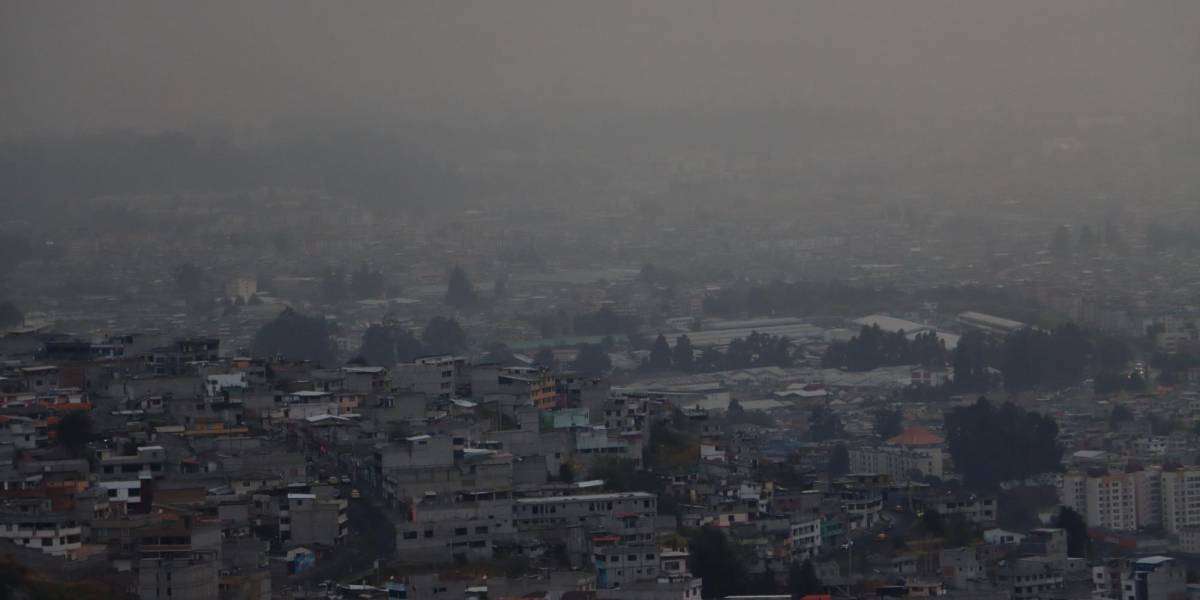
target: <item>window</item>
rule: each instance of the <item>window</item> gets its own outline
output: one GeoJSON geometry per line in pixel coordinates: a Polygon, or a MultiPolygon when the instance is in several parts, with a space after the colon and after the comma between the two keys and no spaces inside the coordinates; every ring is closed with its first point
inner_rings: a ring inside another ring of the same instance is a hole
{"type": "Polygon", "coordinates": [[[455,537],[456,536],[462,536],[467,534],[467,528],[456,528],[454,532],[455,537]]]}
{"type": "Polygon", "coordinates": [[[475,533],[478,534],[485,534],[489,531],[487,526],[477,526],[475,529],[475,533]]]}
{"type": "Polygon", "coordinates": [[[404,532],[403,537],[406,540],[410,540],[415,539],[418,537],[417,532],[413,531],[409,531],[411,532],[404,532]]]}
{"type": "Polygon", "coordinates": [[[431,530],[425,530],[424,533],[424,537],[427,539],[433,538],[434,534],[435,533],[431,530]]]}

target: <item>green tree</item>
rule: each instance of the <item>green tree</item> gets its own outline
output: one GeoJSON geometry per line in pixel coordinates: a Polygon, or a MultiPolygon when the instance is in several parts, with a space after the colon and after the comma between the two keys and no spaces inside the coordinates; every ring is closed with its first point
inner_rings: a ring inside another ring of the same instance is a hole
{"type": "Polygon", "coordinates": [[[1094,250],[1096,243],[1096,238],[1090,226],[1085,224],[1080,229],[1078,243],[1078,247],[1081,254],[1085,256],[1091,255],[1094,250]]]}
{"type": "Polygon", "coordinates": [[[1050,252],[1053,257],[1057,259],[1066,259],[1070,258],[1073,252],[1070,230],[1066,225],[1061,225],[1054,231],[1050,245],[1050,252]]]}
{"type": "Polygon", "coordinates": [[[843,430],[843,426],[840,418],[829,408],[825,406],[820,406],[815,408],[809,413],[808,420],[808,427],[809,437],[816,441],[824,441],[836,438],[841,436],[843,430]]]}
{"type": "Polygon", "coordinates": [[[0,302],[0,327],[11,327],[19,325],[23,322],[24,317],[20,310],[10,301],[0,302]]]}
{"type": "Polygon", "coordinates": [[[649,369],[658,370],[667,370],[671,368],[672,362],[672,356],[670,347],[664,335],[660,333],[656,339],[651,349],[648,362],[649,369]]]}
{"type": "Polygon", "coordinates": [[[558,361],[555,357],[553,350],[548,347],[543,347],[534,355],[534,364],[555,371],[559,370],[560,366],[558,361]]]}
{"type": "Polygon", "coordinates": [[[1106,220],[1104,228],[1103,240],[1106,247],[1115,254],[1122,256],[1128,253],[1128,247],[1121,232],[1111,220],[1106,220]]]}
{"type": "Polygon", "coordinates": [[[1131,411],[1125,406],[1120,404],[1116,404],[1111,411],[1109,421],[1110,429],[1115,431],[1119,426],[1120,423],[1132,421],[1134,417],[1131,411]]]}
{"type": "Polygon", "coordinates": [[[70,411],[55,425],[56,440],[65,448],[70,455],[77,458],[83,456],[88,444],[92,440],[93,430],[93,422],[90,415],[83,411],[70,411]]]}
{"type": "Polygon", "coordinates": [[[206,288],[210,287],[212,283],[207,274],[191,262],[185,262],[175,267],[172,271],[172,275],[177,289],[185,295],[192,295],[204,292],[206,288]]]}
{"type": "Polygon", "coordinates": [[[324,301],[330,303],[336,303],[346,299],[347,295],[346,274],[343,268],[328,269],[322,276],[321,285],[321,296],[324,301]]]}
{"type": "Polygon", "coordinates": [[[766,595],[773,595],[778,593],[779,589],[778,579],[768,563],[763,571],[752,578],[750,590],[755,594],[766,595]]]}
{"type": "Polygon", "coordinates": [[[802,562],[792,562],[788,575],[787,591],[797,600],[803,596],[819,594],[824,591],[824,587],[816,572],[814,565],[809,559],[802,562]]]}
{"type": "Polygon", "coordinates": [[[694,366],[694,350],[689,337],[686,335],[680,335],[677,339],[672,354],[672,361],[675,369],[686,372],[692,371],[694,366]]]}
{"type": "Polygon", "coordinates": [[[1068,507],[1062,507],[1054,520],[1054,526],[1065,530],[1067,535],[1068,556],[1086,559],[1090,555],[1091,544],[1086,522],[1080,514],[1068,507]]]}
{"type": "Polygon", "coordinates": [[[257,355],[280,356],[290,360],[305,360],[328,365],[335,363],[336,352],[331,336],[333,327],[321,316],[305,316],[288,307],[274,319],[266,323],[256,332],[253,342],[253,350],[257,355]]]}
{"type": "Polygon", "coordinates": [[[1025,479],[1038,474],[1062,471],[1061,460],[1063,449],[1058,440],[1058,426],[1053,418],[1023,409],[1009,402],[997,407],[982,397],[976,403],[946,412],[944,416],[947,446],[956,467],[962,474],[966,486],[977,491],[990,492],[1006,481],[1025,479]]]}
{"type": "Polygon", "coordinates": [[[468,347],[466,334],[455,319],[438,316],[430,320],[423,331],[421,341],[425,345],[427,354],[452,354],[464,351],[468,347]]]}
{"type": "Polygon", "coordinates": [[[455,265],[452,269],[450,273],[445,299],[446,304],[452,307],[459,308],[463,308],[473,306],[477,300],[477,294],[474,286],[465,271],[461,266],[455,265]]]}
{"type": "Polygon", "coordinates": [[[595,312],[577,315],[573,321],[574,330],[577,335],[598,336],[624,333],[629,334],[637,330],[639,322],[637,318],[618,315],[610,308],[606,306],[595,312]]]}
{"type": "Polygon", "coordinates": [[[926,532],[936,536],[941,536],[944,532],[944,520],[942,515],[937,510],[931,509],[926,509],[921,516],[921,523],[926,532]]]}
{"type": "Polygon", "coordinates": [[[829,475],[834,478],[843,476],[849,472],[850,462],[847,445],[839,443],[831,451],[827,468],[829,475]]]}
{"type": "Polygon", "coordinates": [[[349,288],[352,295],[357,299],[377,298],[383,295],[385,290],[384,285],[384,273],[372,270],[365,262],[360,264],[359,268],[352,272],[350,276],[349,288]]]}
{"type": "Polygon", "coordinates": [[[358,353],[371,364],[390,368],[399,363],[409,362],[426,353],[424,345],[409,330],[394,323],[372,324],[364,332],[360,348],[358,353]]]}
{"type": "Polygon", "coordinates": [[[875,412],[874,416],[873,427],[874,433],[882,439],[889,439],[901,433],[903,424],[903,415],[900,410],[892,409],[882,409],[875,412]]]}
{"type": "Polygon", "coordinates": [[[576,369],[587,376],[601,376],[607,374],[611,369],[611,360],[607,352],[599,344],[579,344],[574,364],[576,369]]]}
{"type": "Polygon", "coordinates": [[[719,598],[744,592],[751,586],[749,574],[741,558],[725,534],[718,528],[711,526],[705,526],[688,543],[690,571],[696,576],[702,578],[702,597],[707,598],[719,598]]]}
{"type": "Polygon", "coordinates": [[[559,464],[558,479],[560,483],[573,483],[575,479],[575,470],[573,465],[569,462],[563,462],[559,464]]]}

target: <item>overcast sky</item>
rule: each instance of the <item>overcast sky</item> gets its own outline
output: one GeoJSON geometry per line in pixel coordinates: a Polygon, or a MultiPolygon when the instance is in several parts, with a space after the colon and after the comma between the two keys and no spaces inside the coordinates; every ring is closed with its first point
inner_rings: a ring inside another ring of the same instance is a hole
{"type": "Polygon", "coordinates": [[[187,128],[200,121],[228,122],[237,128],[260,127],[280,120],[337,126],[540,114],[617,114],[645,108],[741,109],[777,105],[832,104],[898,116],[977,112],[1194,115],[1200,103],[1200,2],[1193,0],[1101,0],[709,1],[699,0],[315,2],[285,1],[1,1],[0,10],[0,136],[83,130],[187,128]]]}

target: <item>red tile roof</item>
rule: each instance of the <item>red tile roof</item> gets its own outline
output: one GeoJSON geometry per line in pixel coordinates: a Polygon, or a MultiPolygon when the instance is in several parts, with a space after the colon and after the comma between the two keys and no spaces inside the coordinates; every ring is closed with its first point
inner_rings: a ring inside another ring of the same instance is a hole
{"type": "Polygon", "coordinates": [[[888,440],[889,443],[898,445],[913,446],[940,445],[944,443],[944,439],[923,427],[917,426],[913,426],[908,428],[898,435],[888,440]]]}

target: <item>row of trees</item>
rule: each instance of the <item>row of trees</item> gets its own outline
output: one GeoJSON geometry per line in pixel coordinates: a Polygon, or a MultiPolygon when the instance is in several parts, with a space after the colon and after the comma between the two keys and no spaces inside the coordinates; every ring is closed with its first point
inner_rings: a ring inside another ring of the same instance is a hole
{"type": "Polygon", "coordinates": [[[789,337],[752,332],[748,337],[732,339],[724,352],[713,348],[706,348],[698,355],[687,334],[677,337],[673,349],[662,333],[657,337],[651,347],[650,354],[643,367],[648,370],[674,370],[697,373],[768,366],[789,367],[796,364],[789,337]]]}
{"type": "MultiPolygon", "coordinates": [[[[1133,352],[1125,339],[1086,332],[1070,322],[1051,330],[1024,328],[1002,337],[990,336],[977,331],[968,332],[961,337],[953,352],[948,352],[933,333],[922,333],[910,341],[902,332],[886,333],[875,327],[865,327],[846,344],[832,344],[821,359],[825,367],[863,371],[879,367],[912,364],[939,366],[948,358],[953,367],[953,381],[942,391],[944,396],[959,393],[983,393],[1000,382],[1008,392],[1020,392],[1043,387],[1059,389],[1077,384],[1090,376],[1095,376],[1098,393],[1122,389],[1141,389],[1145,382],[1127,368],[1133,352]]],[[[1191,362],[1162,357],[1162,364],[1175,364],[1182,368],[1191,362]]]]}
{"type": "Polygon", "coordinates": [[[390,367],[398,363],[409,362],[420,356],[457,353],[466,350],[468,346],[467,335],[455,319],[438,316],[432,319],[427,323],[419,337],[408,328],[393,322],[372,325],[364,332],[358,355],[369,364],[390,367]]]}
{"type": "MultiPolygon", "coordinates": [[[[435,317],[426,324],[419,337],[407,328],[393,322],[372,325],[364,332],[358,356],[362,362],[389,367],[399,362],[407,362],[423,355],[458,353],[468,349],[468,338],[460,325],[453,318],[435,317]]],[[[252,345],[253,352],[260,355],[279,356],[289,360],[303,360],[331,366],[338,359],[333,339],[337,327],[320,315],[305,315],[289,307],[261,327],[255,334],[252,345]]]]}
{"type": "MultiPolygon", "coordinates": [[[[613,367],[608,353],[612,346],[610,338],[605,340],[610,343],[592,344],[581,344],[576,347],[576,355],[572,365],[574,370],[587,376],[601,376],[607,374],[613,367]]],[[[535,364],[553,370],[558,370],[561,366],[550,348],[542,348],[534,357],[535,364]]]]}
{"type": "Polygon", "coordinates": [[[926,366],[943,366],[946,361],[946,350],[944,345],[934,332],[919,333],[910,340],[904,331],[884,332],[877,324],[872,326],[863,326],[858,335],[853,337],[847,342],[836,342],[830,345],[822,357],[822,365],[827,368],[845,368],[851,371],[868,371],[881,367],[919,364],[926,366]]]}

